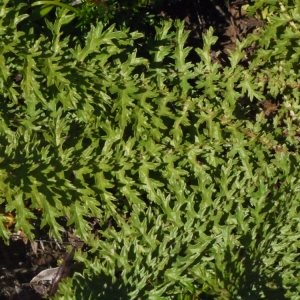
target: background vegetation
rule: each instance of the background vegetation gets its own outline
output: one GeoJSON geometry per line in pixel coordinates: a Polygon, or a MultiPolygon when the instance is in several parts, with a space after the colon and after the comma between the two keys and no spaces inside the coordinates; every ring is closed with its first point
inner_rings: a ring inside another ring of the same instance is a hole
{"type": "MultiPolygon", "coordinates": [[[[0,59],[0,123],[0,202],[4,211],[0,216],[0,236],[9,244],[13,231],[20,230],[33,242],[37,229],[42,228],[59,241],[63,242],[67,231],[71,231],[83,241],[87,250],[77,249],[75,256],[77,270],[61,283],[55,299],[111,299],[297,299],[299,292],[299,148],[299,37],[300,7],[297,1],[254,1],[248,8],[249,13],[264,21],[264,25],[235,39],[235,49],[219,50],[220,45],[212,27],[206,29],[203,21],[198,46],[194,47],[185,23],[166,14],[151,14],[170,2],[87,2],[73,6],[62,1],[50,6],[45,0],[29,5],[23,1],[0,0],[0,59]],[[8,216],[13,216],[13,226],[8,226],[8,216]]],[[[214,2],[223,12],[233,4],[214,2]]]]}

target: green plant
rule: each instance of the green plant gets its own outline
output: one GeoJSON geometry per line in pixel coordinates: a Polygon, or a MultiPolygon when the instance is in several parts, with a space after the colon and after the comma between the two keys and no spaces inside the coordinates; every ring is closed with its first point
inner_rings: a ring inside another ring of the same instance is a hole
{"type": "MultiPolygon", "coordinates": [[[[62,299],[67,292],[71,299],[177,299],[203,299],[271,299],[296,298],[299,294],[298,278],[300,269],[298,256],[299,234],[299,139],[299,105],[298,44],[295,38],[298,33],[297,9],[286,9],[290,21],[282,22],[278,17],[258,35],[253,35],[237,45],[236,51],[229,54],[230,66],[224,67],[212,62],[210,48],[217,40],[211,28],[203,37],[204,47],[196,50],[200,63],[189,62],[187,58],[192,49],[184,45],[188,36],[181,22],[165,22],[157,26],[155,39],[146,45],[147,58],[140,56],[135,45],[141,34],[127,30],[119,31],[113,27],[105,28],[101,22],[88,33],[84,46],[69,47],[69,37],[61,39],[62,28],[74,18],[66,9],[57,9],[55,22],[46,21],[51,36],[41,35],[30,29],[25,33],[17,25],[29,16],[20,14],[24,5],[14,6],[7,1],[1,1],[1,57],[0,86],[1,90],[0,125],[1,152],[0,185],[1,204],[8,212],[15,213],[15,229],[21,228],[33,240],[31,219],[36,219],[36,210],[42,210],[41,226],[49,226],[51,235],[59,240],[64,229],[59,220],[65,220],[90,248],[89,253],[77,252],[74,259],[84,263],[85,269],[62,282],[56,299],[62,299]],[[271,100],[279,103],[275,114],[267,116],[263,110],[256,112],[252,109],[257,103],[271,100]],[[241,63],[250,45],[258,47],[246,68],[241,63]],[[90,216],[99,219],[100,238],[91,234],[90,216]]],[[[2,238],[8,243],[10,233],[0,221],[2,238]]]]}
{"type": "Polygon", "coordinates": [[[98,21],[106,22],[111,19],[115,16],[116,11],[132,10],[138,12],[140,8],[146,7],[151,4],[157,4],[161,1],[145,1],[141,0],[137,1],[107,1],[85,0],[74,1],[69,5],[69,1],[53,0],[40,0],[42,1],[37,1],[31,4],[31,8],[32,7],[40,6],[34,13],[37,17],[44,17],[48,15],[50,11],[56,7],[60,7],[65,8],[72,12],[74,12],[79,20],[77,27],[86,26],[91,23],[94,24],[98,21]]]}
{"type": "Polygon", "coordinates": [[[44,17],[52,10],[56,7],[60,7],[65,8],[76,13],[78,13],[78,11],[72,6],[64,3],[59,0],[51,0],[47,1],[43,0],[44,1],[37,1],[31,4],[32,7],[39,6],[39,7],[35,12],[36,15],[37,13],[40,17],[44,17]]]}

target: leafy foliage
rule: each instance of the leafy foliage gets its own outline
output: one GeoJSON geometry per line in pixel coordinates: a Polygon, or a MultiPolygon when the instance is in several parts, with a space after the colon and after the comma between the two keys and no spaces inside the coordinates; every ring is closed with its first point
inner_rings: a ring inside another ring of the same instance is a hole
{"type": "MultiPolygon", "coordinates": [[[[163,1],[159,0],[151,1],[140,0],[130,1],[124,0],[120,1],[116,1],[108,0],[110,1],[86,0],[75,0],[71,3],[66,0],[39,0],[31,4],[32,7],[38,7],[34,10],[34,14],[36,19],[46,17],[52,11],[57,7],[61,7],[65,8],[70,11],[75,12],[76,16],[79,20],[77,27],[82,27],[86,28],[90,24],[96,24],[99,20],[105,23],[114,18],[116,19],[116,15],[121,15],[125,12],[130,12],[131,14],[135,12],[139,12],[143,9],[148,7],[151,5],[158,5],[163,1]]],[[[121,19],[126,20],[126,17],[121,19]]]]}
{"type": "MultiPolygon", "coordinates": [[[[91,29],[83,46],[79,44],[74,48],[68,48],[69,37],[62,37],[63,28],[75,17],[66,9],[57,9],[55,22],[46,21],[51,36],[42,35],[21,25],[29,16],[21,13],[24,5],[15,6],[7,0],[1,0],[1,21],[0,84],[2,104],[0,108],[1,172],[0,192],[2,205],[16,216],[15,228],[22,228],[29,238],[33,238],[31,221],[36,217],[35,211],[42,211],[41,226],[49,226],[51,235],[60,240],[61,219],[67,219],[90,249],[89,253],[77,252],[76,259],[84,264],[85,270],[62,282],[57,299],[63,298],[66,290],[72,298],[83,299],[105,297],[119,299],[186,299],[212,297],[242,299],[294,299],[299,293],[298,279],[300,268],[298,256],[299,234],[299,138],[299,107],[298,43],[295,37],[298,32],[298,2],[291,9],[286,0],[281,2],[287,9],[278,15],[259,33],[238,44],[236,52],[230,52],[230,66],[224,67],[212,62],[210,48],[216,41],[211,28],[203,37],[204,49],[197,49],[198,64],[187,61],[192,49],[184,46],[188,35],[181,22],[165,22],[156,27],[156,37],[142,50],[148,54],[143,57],[135,45],[142,34],[128,30],[118,31],[113,26],[106,28],[101,22],[91,29]],[[255,114],[249,109],[258,103],[271,100],[279,104],[276,113],[269,116],[262,110],[255,114]],[[246,48],[254,44],[258,48],[246,69],[242,63],[246,48]],[[100,219],[100,239],[91,235],[90,216],[100,219]],[[111,221],[115,226],[106,226],[111,221]]],[[[8,243],[9,231],[2,226],[0,234],[8,243]]]]}

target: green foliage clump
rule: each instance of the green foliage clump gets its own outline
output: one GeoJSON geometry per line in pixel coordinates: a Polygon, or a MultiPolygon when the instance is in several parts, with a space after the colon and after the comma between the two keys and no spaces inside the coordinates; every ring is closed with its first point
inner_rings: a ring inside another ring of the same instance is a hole
{"type": "MultiPolygon", "coordinates": [[[[184,46],[188,36],[181,22],[164,22],[157,26],[155,39],[146,45],[141,56],[136,44],[143,34],[127,30],[119,31],[99,23],[87,34],[84,46],[69,47],[69,37],[62,37],[63,28],[75,17],[66,9],[57,9],[55,22],[46,21],[50,35],[42,35],[30,28],[22,27],[29,15],[23,14],[24,5],[14,6],[7,0],[2,0],[0,5],[1,39],[0,64],[0,86],[1,92],[0,125],[0,184],[1,204],[7,211],[15,214],[15,229],[21,228],[33,240],[33,223],[38,222],[36,211],[42,211],[41,227],[47,226],[51,235],[59,240],[64,229],[60,222],[64,218],[90,248],[88,253],[78,252],[75,258],[84,264],[85,269],[62,283],[56,298],[61,300],[67,292],[71,299],[185,299],[295,299],[299,293],[299,192],[299,105],[298,42],[294,39],[299,32],[298,4],[271,18],[272,22],[255,35],[238,44],[235,52],[229,52],[230,66],[224,67],[212,60],[210,48],[217,40],[211,29],[203,36],[204,49],[196,49],[197,63],[189,62],[192,48],[184,46]],[[269,116],[261,109],[253,110],[264,100],[278,103],[277,111],[269,116]],[[91,235],[90,216],[99,219],[99,237],[91,235]],[[257,47],[246,68],[243,64],[247,47],[257,47]]],[[[10,233],[0,221],[0,235],[8,243],[10,233]]]]}
{"type": "MultiPolygon", "coordinates": [[[[75,12],[76,16],[79,20],[77,27],[82,27],[86,28],[90,24],[94,24],[99,21],[106,22],[113,18],[117,19],[116,16],[117,14],[119,18],[123,14],[127,12],[132,15],[132,13],[137,17],[137,14],[133,13],[134,12],[139,13],[140,9],[149,7],[151,5],[158,5],[163,1],[159,0],[146,1],[144,0],[127,1],[127,0],[118,1],[108,0],[110,1],[90,0],[75,0],[71,3],[66,0],[61,1],[59,0],[42,0],[40,1],[36,1],[31,4],[32,8],[37,6],[33,13],[35,19],[46,17],[52,11],[57,7],[65,8],[70,11],[75,12]]],[[[126,17],[122,16],[122,20],[125,21],[126,17]]]]}

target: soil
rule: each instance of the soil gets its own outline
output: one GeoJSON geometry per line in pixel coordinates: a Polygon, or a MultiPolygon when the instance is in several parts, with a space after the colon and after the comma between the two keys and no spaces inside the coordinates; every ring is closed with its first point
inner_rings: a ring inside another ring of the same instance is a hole
{"type": "Polygon", "coordinates": [[[53,274],[53,278],[47,278],[41,277],[38,282],[30,283],[36,275],[45,270],[49,270],[58,266],[58,261],[64,262],[68,254],[68,250],[76,248],[82,247],[84,243],[78,242],[78,237],[71,234],[70,230],[62,235],[63,241],[59,242],[54,239],[49,237],[47,229],[40,230],[37,226],[36,230],[35,239],[32,243],[23,235],[21,231],[13,233],[11,240],[9,245],[5,245],[0,239],[0,300],[9,299],[19,300],[40,299],[50,293],[52,285],[52,280],[56,274],[53,274]]]}
{"type": "MultiPolygon", "coordinates": [[[[67,227],[61,243],[50,238],[46,228],[41,230],[37,224],[35,234],[36,240],[31,243],[22,234],[22,232],[14,232],[12,227],[11,229],[14,233],[9,246],[0,241],[0,300],[5,299],[15,300],[42,299],[43,296],[49,295],[51,288],[51,281],[47,280],[41,280],[36,284],[30,284],[31,280],[42,271],[50,268],[54,268],[58,266],[58,261],[65,261],[67,255],[71,245],[78,247],[78,244],[74,245],[76,238],[72,234],[72,229],[67,227]]],[[[215,33],[219,38],[218,42],[214,47],[213,51],[221,53],[216,59],[224,65],[228,63],[227,55],[229,50],[235,50],[235,45],[237,40],[241,40],[248,34],[253,32],[258,28],[263,26],[263,22],[254,18],[247,17],[242,8],[248,1],[239,0],[235,1],[229,1],[230,5],[226,6],[222,0],[193,0],[191,1],[185,0],[183,1],[166,1],[160,6],[153,9],[158,17],[175,19],[178,18],[185,21],[186,26],[191,32],[188,44],[197,47],[202,47],[202,41],[201,36],[211,25],[214,29],[215,33]]]]}

